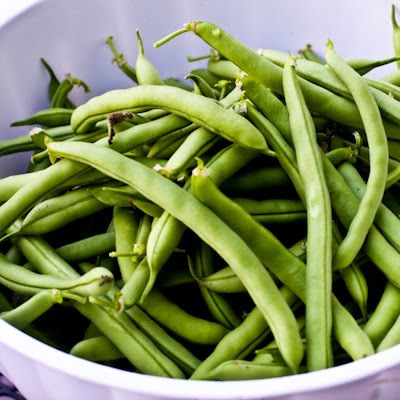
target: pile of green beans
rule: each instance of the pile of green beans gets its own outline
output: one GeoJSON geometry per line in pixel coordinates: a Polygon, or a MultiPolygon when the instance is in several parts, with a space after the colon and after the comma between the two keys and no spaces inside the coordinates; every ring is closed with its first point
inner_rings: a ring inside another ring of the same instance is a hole
{"type": "Polygon", "coordinates": [[[212,48],[209,55],[187,58],[191,62],[204,62],[206,67],[188,70],[185,83],[176,78],[163,79],[145,54],[144,42],[137,31],[138,51],[136,66],[129,65],[110,36],[106,42],[119,69],[132,80],[132,88],[109,91],[77,106],[67,98],[75,86],[89,87],[69,74],[61,82],[46,60],[41,60],[49,75],[49,107],[16,122],[11,126],[38,125],[22,137],[0,141],[0,155],[34,151],[26,173],[0,179],[0,318],[34,337],[80,358],[149,375],[202,380],[243,380],[279,377],[325,369],[365,357],[400,343],[400,168],[398,150],[400,143],[400,90],[394,77],[373,80],[363,76],[377,67],[400,60],[400,32],[393,12],[395,55],[383,60],[342,59],[328,40],[324,58],[308,45],[295,56],[268,49],[254,51],[222,29],[208,22],[193,21],[155,44],[157,48],[187,31],[195,34],[212,48]]]}

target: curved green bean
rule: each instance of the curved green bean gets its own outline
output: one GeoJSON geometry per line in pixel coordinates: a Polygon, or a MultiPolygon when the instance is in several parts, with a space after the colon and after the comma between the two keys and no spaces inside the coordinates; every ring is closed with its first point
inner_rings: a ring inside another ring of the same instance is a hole
{"type": "Polygon", "coordinates": [[[366,82],[334,52],[333,43],[328,43],[327,47],[326,56],[327,63],[343,81],[349,89],[353,96],[361,115],[364,125],[370,150],[370,171],[366,190],[357,212],[350,225],[346,236],[334,256],[333,265],[336,268],[342,268],[349,265],[354,259],[364,242],[383,196],[387,174],[388,159],[389,157],[386,136],[379,110],[366,82]]]}
{"type": "Polygon", "coordinates": [[[246,119],[232,111],[226,110],[210,99],[186,91],[182,89],[172,87],[151,85],[146,85],[128,89],[114,90],[93,98],[75,110],[71,120],[71,125],[77,133],[87,132],[96,122],[104,118],[108,114],[112,112],[130,110],[140,110],[146,108],[163,108],[189,120],[231,141],[237,142],[246,147],[268,152],[268,148],[263,137],[254,126],[249,123],[246,119]]]}
{"type": "Polygon", "coordinates": [[[136,62],[136,70],[135,68],[137,80],[140,85],[164,85],[164,81],[162,79],[159,75],[157,71],[147,58],[145,57],[144,52],[144,48],[141,36],[140,35],[139,30],[136,30],[136,33],[138,45],[138,54],[136,62]]]}

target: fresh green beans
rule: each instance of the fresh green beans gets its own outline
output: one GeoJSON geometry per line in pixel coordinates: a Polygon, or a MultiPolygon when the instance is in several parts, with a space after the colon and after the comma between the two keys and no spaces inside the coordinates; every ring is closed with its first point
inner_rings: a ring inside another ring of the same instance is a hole
{"type": "Polygon", "coordinates": [[[139,50],[138,55],[136,62],[136,75],[139,85],[164,85],[163,81],[154,67],[150,62],[144,55],[144,48],[143,44],[142,39],[138,30],[136,32],[139,50]]]}
{"type": "MultiPolygon", "coordinates": [[[[137,372],[175,378],[227,380],[268,378],[316,370],[362,358],[398,343],[400,273],[398,203],[400,168],[400,90],[390,82],[398,82],[396,75],[383,80],[360,77],[374,68],[399,60],[398,56],[380,60],[358,58],[343,61],[328,42],[325,66],[308,45],[302,58],[274,50],[254,51],[220,28],[207,22],[193,21],[154,45],[158,46],[184,32],[193,32],[211,46],[207,66],[187,73],[191,85],[181,84],[181,77],[163,79],[145,55],[142,39],[137,30],[137,59],[133,69],[115,47],[112,37],[106,40],[119,66],[138,86],[107,92],[77,107],[67,98],[74,85],[86,85],[69,75],[61,83],[49,65],[42,61],[49,75],[49,108],[13,125],[34,124],[43,125],[20,137],[0,142],[0,155],[34,150],[26,174],[0,179],[0,244],[7,257],[0,255],[1,317],[47,343],[80,357],[126,368],[127,361],[137,372]],[[60,319],[75,321],[62,329],[64,338],[53,337],[52,316],[56,312],[60,319]],[[38,322],[45,330],[44,334],[29,324],[62,301],[38,322]]],[[[398,29],[393,9],[394,37],[398,29]]]]}
{"type": "Polygon", "coordinates": [[[351,263],[362,246],[383,196],[387,175],[388,155],[388,151],[385,132],[379,110],[367,85],[358,74],[347,65],[335,52],[333,48],[333,44],[329,42],[327,46],[326,57],[327,63],[343,81],[349,89],[352,94],[361,114],[365,129],[370,150],[370,172],[366,191],[359,208],[355,216],[352,221],[347,234],[334,256],[333,265],[336,268],[342,268],[347,266],[351,263]]]}
{"type": "Polygon", "coordinates": [[[42,110],[37,112],[29,118],[12,123],[10,126],[20,126],[37,124],[42,125],[49,127],[57,127],[63,125],[68,125],[70,122],[72,114],[72,110],[68,109],[60,108],[50,108],[52,109],[42,110]]]}
{"type": "Polygon", "coordinates": [[[98,169],[105,171],[98,157],[111,157],[112,160],[106,169],[107,173],[125,182],[133,185],[147,197],[158,202],[164,208],[173,215],[179,218],[222,255],[238,275],[249,290],[253,299],[262,311],[266,319],[272,321],[270,314],[271,300],[266,300],[266,294],[274,298],[273,305],[276,301],[276,309],[278,320],[285,318],[284,325],[279,327],[272,323],[271,328],[274,332],[283,355],[288,364],[295,368],[300,364],[303,354],[303,349],[299,335],[293,336],[297,329],[297,325],[292,329],[288,329],[287,322],[290,328],[295,320],[289,309],[283,305],[279,296],[274,289],[274,285],[266,270],[262,266],[244,242],[210,211],[188,193],[180,189],[153,171],[146,168],[132,160],[128,160],[114,152],[101,148],[91,154],[81,150],[88,144],[64,143],[52,143],[49,147],[49,151],[60,156],[68,156],[79,162],[89,162],[98,169]],[[289,342],[287,348],[283,348],[281,340],[289,342]],[[220,228],[224,232],[222,241],[219,232],[220,228]],[[277,332],[283,328],[282,339],[277,332]],[[143,183],[139,189],[139,182],[138,175],[143,183]],[[134,169],[137,173],[134,179],[132,174],[134,169]],[[179,203],[183,206],[179,209],[175,207],[179,203]],[[186,207],[191,209],[190,213],[185,212],[186,207]],[[246,260],[242,264],[240,260],[244,256],[246,260]],[[164,193],[163,197],[159,195],[161,189],[164,193]],[[271,290],[264,290],[266,284],[271,290]],[[148,183],[154,180],[154,185],[148,183]],[[254,268],[254,273],[248,272],[254,268]],[[213,227],[209,227],[212,222],[213,227]]]}

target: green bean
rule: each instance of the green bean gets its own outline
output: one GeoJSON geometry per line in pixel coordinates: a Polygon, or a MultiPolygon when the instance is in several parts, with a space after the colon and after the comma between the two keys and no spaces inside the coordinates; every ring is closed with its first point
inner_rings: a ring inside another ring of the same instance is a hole
{"type": "Polygon", "coordinates": [[[81,240],[64,245],[55,249],[58,255],[68,262],[79,262],[101,254],[107,253],[115,249],[115,232],[108,232],[101,234],[95,235],[81,240]]]}
{"type": "Polygon", "coordinates": [[[163,213],[152,228],[147,243],[147,254],[150,271],[150,276],[148,284],[143,294],[143,299],[153,286],[160,271],[173,252],[174,252],[180,241],[186,228],[184,224],[168,212],[164,211],[163,213]]]}
{"type": "Polygon", "coordinates": [[[75,356],[81,358],[92,361],[111,361],[119,359],[125,356],[119,351],[117,347],[110,342],[107,338],[103,336],[99,336],[83,340],[75,344],[70,351],[70,354],[75,356]]]}
{"type": "MultiPolygon", "coordinates": [[[[396,9],[394,4],[392,4],[392,10],[391,17],[393,33],[393,43],[394,51],[396,56],[400,56],[400,27],[397,23],[396,18],[396,9]]],[[[398,68],[400,68],[400,61],[397,62],[398,68]]]]}
{"type": "Polygon", "coordinates": [[[281,377],[291,375],[293,374],[292,370],[285,364],[265,364],[260,362],[237,360],[232,360],[230,361],[226,361],[221,364],[210,372],[210,379],[226,381],[262,379],[281,377]]]}
{"type": "Polygon", "coordinates": [[[69,74],[67,74],[65,79],[60,83],[53,95],[50,104],[50,108],[62,108],[67,107],[68,100],[67,95],[70,93],[74,86],[82,86],[85,93],[91,92],[86,83],[76,78],[74,78],[69,74]]]}
{"type": "Polygon", "coordinates": [[[2,140],[0,142],[0,155],[2,156],[14,153],[21,152],[36,150],[39,147],[34,143],[29,135],[24,135],[26,136],[21,136],[14,138],[2,140]]]}
{"type": "Polygon", "coordinates": [[[130,243],[130,250],[123,252],[114,252],[110,253],[110,257],[126,257],[124,256],[132,257],[136,259],[140,257],[143,257],[146,251],[146,246],[150,230],[152,229],[153,225],[156,221],[156,217],[153,221],[148,215],[144,215],[141,219],[134,238],[130,243]]]}
{"type": "Polygon", "coordinates": [[[390,348],[400,343],[400,317],[398,317],[393,325],[389,331],[385,336],[380,343],[377,348],[377,352],[380,352],[390,348]]]}
{"type": "MultiPolygon", "coordinates": [[[[384,204],[380,204],[376,213],[374,221],[375,225],[379,228],[387,240],[391,243],[393,247],[400,251],[400,243],[399,239],[400,229],[400,219],[390,211],[384,204]]],[[[347,184],[360,202],[365,194],[366,188],[366,184],[355,168],[347,162],[342,164],[338,167],[338,171],[343,177],[347,184]]]]}
{"type": "Polygon", "coordinates": [[[86,297],[91,296],[99,296],[103,295],[109,291],[114,281],[113,275],[106,269],[99,267],[82,276],[77,279],[71,279],[67,280],[58,278],[51,275],[41,275],[9,262],[4,256],[0,255],[1,268],[0,275],[0,282],[4,285],[22,294],[34,295],[44,289],[56,289],[65,290],[78,295],[86,297]]]}
{"type": "Polygon", "coordinates": [[[136,71],[133,67],[128,64],[124,57],[122,53],[118,53],[118,52],[114,44],[113,36],[109,36],[106,41],[106,43],[109,47],[112,52],[114,57],[113,61],[115,61],[122,72],[124,72],[126,76],[133,80],[134,82],[138,83],[137,74],[136,76],[136,71]]]}
{"type": "Polygon", "coordinates": [[[367,282],[365,276],[362,271],[359,265],[354,262],[351,265],[343,269],[339,270],[339,272],[350,294],[359,307],[365,321],[367,318],[367,311],[368,289],[367,282]]]}
{"type": "MultiPolygon", "coordinates": [[[[0,207],[0,233],[3,233],[17,218],[30,209],[37,199],[62,186],[66,181],[79,180],[90,168],[74,162],[62,160],[41,172],[40,179],[33,180],[22,188],[7,202],[0,207]]],[[[188,124],[186,120],[174,115],[168,115],[145,124],[137,125],[115,138],[113,143],[110,147],[122,152],[125,152],[139,145],[147,142],[188,124]]],[[[108,141],[105,138],[96,143],[101,146],[108,145],[108,141]]]]}
{"type": "Polygon", "coordinates": [[[138,56],[136,62],[136,74],[139,85],[164,85],[163,81],[154,67],[146,57],[145,58],[143,43],[140,35],[139,30],[136,30],[136,34],[138,43],[138,56]]]}
{"type": "Polygon", "coordinates": [[[383,196],[387,176],[388,152],[386,137],[378,107],[367,85],[357,73],[353,70],[334,52],[332,43],[328,43],[327,47],[326,56],[327,63],[338,75],[350,90],[359,109],[364,123],[370,150],[370,171],[366,191],[357,212],[350,225],[346,236],[334,256],[333,265],[336,268],[343,268],[351,263],[360,249],[367,235],[383,196]]]}
{"type": "Polygon", "coordinates": [[[147,259],[145,256],[141,261],[136,267],[134,271],[130,277],[126,282],[119,293],[117,295],[117,300],[122,310],[130,308],[137,304],[143,294],[149,279],[150,273],[149,267],[147,263],[147,259]]]}
{"type": "Polygon", "coordinates": [[[350,355],[353,360],[358,360],[375,353],[373,346],[369,338],[360,327],[357,322],[348,311],[347,309],[340,304],[336,297],[332,296],[332,301],[333,333],[342,348],[350,355]]]}
{"type": "MultiPolygon", "coordinates": [[[[102,156],[104,166],[104,150],[114,160],[107,167],[107,173],[116,176],[127,183],[131,184],[152,200],[156,200],[164,208],[173,215],[180,218],[187,226],[195,231],[205,242],[209,244],[221,254],[235,271],[249,290],[253,299],[261,308],[266,318],[270,320],[270,305],[265,309],[267,301],[265,296],[274,298],[277,303],[275,309],[279,309],[278,320],[285,319],[285,324],[282,328],[286,334],[290,330],[290,342],[287,348],[281,350],[289,365],[295,368],[300,364],[303,349],[293,337],[293,329],[287,329],[286,322],[295,320],[289,309],[282,305],[279,293],[275,297],[275,291],[265,290],[265,286],[276,288],[265,269],[243,241],[235,234],[211,212],[191,195],[151,170],[141,166],[132,160],[127,160],[123,157],[106,149],[98,148],[94,155],[81,150],[90,144],[80,144],[80,150],[75,147],[76,143],[51,143],[52,152],[59,146],[56,154],[72,156],[75,160],[90,162],[97,169],[105,170],[99,163],[97,157],[102,156]],[[129,168],[125,169],[122,177],[119,170],[129,162],[129,168]],[[218,232],[221,228],[224,232],[223,242],[218,232]],[[131,179],[131,174],[134,170],[141,173],[135,174],[135,179],[131,179]],[[145,185],[139,187],[138,175],[145,185]],[[247,260],[242,264],[240,260],[244,254],[247,260]],[[67,146],[72,149],[66,153],[67,146]],[[263,289],[257,290],[260,284],[263,289]],[[150,181],[154,181],[154,185],[150,185],[150,181]],[[190,209],[189,214],[184,211],[190,209]],[[61,144],[63,150],[59,149],[61,144]],[[245,271],[242,269],[245,264],[245,271]],[[162,197],[158,193],[163,193],[162,197]],[[180,204],[179,209],[176,204],[180,204]],[[214,229],[210,229],[213,225],[214,229]]],[[[287,339],[285,333],[282,338],[275,332],[279,343],[287,339]]],[[[274,325],[273,331],[277,332],[279,328],[274,325]]]]}
{"type": "MultiPolygon", "coordinates": [[[[126,208],[114,207],[113,212],[113,223],[115,235],[115,249],[117,253],[131,251],[138,230],[139,222],[137,217],[133,211],[126,208]]],[[[127,282],[133,273],[137,265],[128,257],[118,257],[117,259],[123,282],[127,282]]]]}
{"type": "MultiPolygon", "coordinates": [[[[28,184],[34,180],[47,174],[46,170],[42,170],[38,171],[34,171],[29,173],[17,175],[12,175],[2,179],[0,179],[0,202],[4,202],[8,200],[20,189],[26,184],[28,184]]],[[[77,186],[82,186],[103,180],[107,177],[95,170],[87,170],[86,172],[79,176],[68,179],[57,189],[62,190],[73,188],[77,186]]]]}
{"type": "Polygon", "coordinates": [[[62,303],[62,295],[60,291],[56,289],[49,290],[43,290],[39,292],[22,304],[16,308],[7,312],[0,314],[1,319],[9,323],[18,329],[23,330],[32,322],[51,308],[55,303],[62,303]]]}
{"type": "Polygon", "coordinates": [[[102,119],[111,112],[127,110],[139,110],[145,108],[161,107],[187,119],[231,141],[236,141],[245,147],[268,152],[268,148],[263,137],[254,126],[241,116],[216,104],[213,100],[176,88],[164,86],[146,85],[128,89],[114,90],[93,98],[75,110],[71,121],[71,125],[77,133],[87,132],[96,122],[102,119]]]}
{"type": "MultiPolygon", "coordinates": [[[[121,258],[129,258],[129,262],[133,269],[132,273],[127,280],[124,280],[124,285],[119,293],[117,294],[116,299],[122,309],[127,309],[136,304],[143,294],[149,279],[150,272],[146,257],[144,257],[146,251],[146,247],[152,224],[152,219],[146,214],[141,220],[135,236],[134,238],[130,240],[130,245],[125,254],[123,251],[114,253],[121,258]]],[[[111,252],[110,255],[114,255],[111,252]]]]}
{"type": "Polygon", "coordinates": [[[11,124],[11,127],[37,124],[42,125],[49,127],[57,127],[63,125],[67,125],[71,122],[72,110],[63,108],[52,108],[50,109],[42,110],[35,113],[31,117],[24,120],[17,121],[11,124]]]}
{"type": "Polygon", "coordinates": [[[320,64],[324,64],[324,62],[312,49],[312,48],[311,44],[307,44],[305,48],[301,50],[299,50],[299,54],[300,54],[307,60],[320,64]]]}
{"type": "Polygon", "coordinates": [[[104,209],[106,206],[95,198],[87,188],[83,188],[74,190],[63,195],[51,198],[40,203],[31,210],[24,219],[18,232],[14,232],[11,236],[20,235],[36,235],[46,233],[58,229],[63,226],[82,217],[90,215],[104,209]]]}
{"type": "Polygon", "coordinates": [[[375,310],[363,328],[363,329],[368,336],[376,348],[389,331],[400,314],[400,290],[388,281],[381,298],[375,310]]]}
{"type": "Polygon", "coordinates": [[[14,243],[33,267],[42,274],[49,275],[57,275],[72,277],[79,277],[79,274],[63,259],[55,251],[43,238],[30,236],[32,237],[18,237],[12,240],[14,243]]]}
{"type": "MultiPolygon", "coordinates": [[[[346,60],[347,64],[349,65],[361,75],[365,75],[366,74],[372,70],[378,67],[386,65],[396,61],[398,62],[400,59],[400,57],[396,56],[397,57],[392,57],[380,60],[355,59],[350,59],[346,60]]],[[[367,79],[368,83],[371,80],[367,79]]]]}
{"type": "Polygon", "coordinates": [[[227,334],[228,330],[223,326],[214,322],[204,320],[189,314],[175,304],[171,302],[160,292],[154,288],[141,303],[140,307],[145,311],[153,318],[161,324],[177,335],[191,342],[201,344],[215,344],[219,342],[223,336],[227,334]]]}
{"type": "MultiPolygon", "coordinates": [[[[234,359],[243,359],[259,346],[261,342],[265,339],[270,332],[268,325],[265,319],[259,309],[256,306],[247,316],[242,323],[235,329],[229,332],[217,345],[214,350],[200,365],[194,372],[190,379],[197,380],[211,379],[210,372],[224,362],[234,359]]],[[[286,302],[291,306],[296,302],[297,298],[289,289],[283,286],[280,290],[286,302]]]]}
{"type": "Polygon", "coordinates": [[[290,126],[300,175],[304,185],[307,214],[307,248],[306,295],[307,313],[306,311],[307,368],[312,371],[329,367],[333,364],[331,342],[332,320],[331,292],[332,286],[331,272],[332,268],[332,241],[331,208],[329,194],[325,179],[321,157],[316,140],[315,128],[309,111],[306,105],[295,71],[296,65],[294,59],[289,59],[285,65],[283,75],[283,82],[285,97],[290,119],[290,126]],[[318,298],[318,302],[313,301],[318,298]]]}
{"type": "MultiPolygon", "coordinates": [[[[220,294],[210,291],[204,286],[200,285],[200,292],[209,310],[215,321],[216,321],[230,330],[240,325],[241,321],[240,317],[238,316],[236,312],[227,300],[220,294]]],[[[213,256],[211,248],[203,243],[201,243],[195,254],[193,266],[192,267],[197,277],[201,279],[209,275],[213,272],[213,256]]]]}

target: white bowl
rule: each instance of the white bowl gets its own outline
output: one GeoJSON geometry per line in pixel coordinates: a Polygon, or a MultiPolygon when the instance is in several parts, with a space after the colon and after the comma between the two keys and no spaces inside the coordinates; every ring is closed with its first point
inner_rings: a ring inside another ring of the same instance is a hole
{"type": "MultiPolygon", "coordinates": [[[[110,61],[112,56],[103,42],[111,33],[129,61],[134,62],[136,52],[135,29],[139,28],[145,41],[146,53],[165,76],[182,76],[194,66],[186,63],[186,55],[198,55],[207,52],[209,48],[192,35],[187,34],[157,50],[151,47],[152,42],[181,27],[184,22],[195,19],[208,20],[217,23],[254,48],[262,47],[296,51],[311,41],[316,50],[322,50],[328,37],[334,41],[337,51],[345,57],[382,58],[392,55],[390,12],[391,1],[361,0],[312,1],[274,0],[264,1],[158,0],[79,0],[25,1],[0,0],[0,47],[2,51],[0,62],[0,105],[1,139],[27,132],[25,128],[7,128],[10,122],[23,118],[46,106],[47,76],[39,61],[40,57],[46,58],[60,77],[68,71],[87,82],[92,89],[92,96],[116,87],[127,87],[130,83],[110,61]]],[[[400,346],[368,358],[329,370],[282,378],[243,382],[205,382],[173,380],[132,373],[88,362],[53,349],[31,338],[0,320],[0,371],[15,383],[28,400],[184,399],[317,399],[321,400],[338,399],[399,399],[400,346]]],[[[0,176],[22,171],[24,156],[7,156],[0,159],[0,176]]],[[[88,97],[79,93],[73,98],[79,102],[88,97]]]]}

